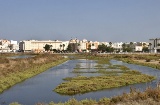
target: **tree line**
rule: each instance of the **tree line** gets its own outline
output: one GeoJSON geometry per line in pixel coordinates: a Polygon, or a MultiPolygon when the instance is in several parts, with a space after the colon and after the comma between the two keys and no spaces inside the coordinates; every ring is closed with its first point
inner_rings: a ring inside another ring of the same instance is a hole
{"type": "MultiPolygon", "coordinates": [[[[112,41],[111,43],[110,41],[108,46],[104,44],[98,45],[98,48],[93,50],[92,48],[91,50],[91,46],[95,46],[93,45],[88,45],[88,49],[86,50],[89,50],[91,52],[102,52],[100,53],[109,52],[118,52],[116,53],[121,52],[134,52],[135,48],[135,44],[134,46],[133,42],[131,42],[128,44],[124,43],[122,44],[122,48],[120,49],[116,49],[112,47],[112,41]]],[[[80,46],[80,45],[76,43],[73,43],[68,45],[66,50],[64,49],[65,45],[66,44],[60,44],[60,49],[56,50],[58,49],[52,49],[53,46],[48,44],[47,43],[44,47],[45,51],[49,52],[47,51],[61,52],[61,51],[66,52],[73,52],[77,51],[79,52],[78,46],[80,46]]],[[[142,52],[149,52],[149,48],[147,48],[152,45],[151,44],[151,42],[148,47],[145,46],[147,45],[144,43],[143,44],[142,52]]]]}

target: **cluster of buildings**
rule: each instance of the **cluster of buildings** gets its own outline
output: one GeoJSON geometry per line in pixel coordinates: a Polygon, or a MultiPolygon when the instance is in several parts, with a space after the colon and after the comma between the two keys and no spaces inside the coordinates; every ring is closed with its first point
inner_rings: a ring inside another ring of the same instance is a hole
{"type": "MultiPolygon", "coordinates": [[[[87,39],[79,40],[75,38],[68,41],[50,40],[24,40],[19,42],[11,40],[12,41],[1,39],[0,42],[0,52],[14,52],[18,51],[23,52],[37,52],[37,53],[41,52],[45,52],[45,50],[44,48],[46,44],[51,45],[51,49],[53,50],[57,50],[61,51],[68,50],[66,49],[70,46],[72,51],[75,52],[75,51],[82,52],[96,51],[98,48],[98,46],[103,44],[107,46],[109,46],[115,49],[115,51],[116,51],[120,50],[118,51],[122,52],[123,44],[125,44],[121,42],[111,43],[113,42],[107,42],[89,41],[85,40],[87,39]]],[[[149,52],[155,53],[159,53],[160,51],[160,38],[155,38],[157,39],[149,39],[149,42],[132,42],[133,48],[135,52],[142,52],[143,47],[147,47],[149,50],[149,52]]],[[[126,45],[131,43],[130,41],[129,43],[125,43],[126,44],[126,45]]]]}

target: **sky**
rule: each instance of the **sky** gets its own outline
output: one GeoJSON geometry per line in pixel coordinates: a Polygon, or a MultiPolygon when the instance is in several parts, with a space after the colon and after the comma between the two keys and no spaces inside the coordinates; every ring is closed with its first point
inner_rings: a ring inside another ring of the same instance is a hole
{"type": "Polygon", "coordinates": [[[113,42],[130,42],[147,41],[151,38],[160,38],[160,0],[0,0],[0,39],[17,40],[17,41],[34,39],[35,40],[60,40],[64,41],[69,40],[72,38],[76,38],[80,40],[86,39],[90,41],[113,42]]]}

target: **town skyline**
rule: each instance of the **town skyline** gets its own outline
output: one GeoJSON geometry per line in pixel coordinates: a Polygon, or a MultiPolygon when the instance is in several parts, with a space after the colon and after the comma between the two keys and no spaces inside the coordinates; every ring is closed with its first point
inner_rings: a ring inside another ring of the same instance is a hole
{"type": "Polygon", "coordinates": [[[110,40],[103,41],[95,40],[91,40],[84,38],[79,39],[75,37],[70,37],[72,38],[64,40],[58,39],[30,39],[32,38],[28,39],[18,40],[14,39],[16,40],[11,39],[3,38],[0,37],[0,40],[7,40],[20,42],[23,41],[29,41],[33,40],[40,41],[50,41],[48,40],[53,41],[57,41],[55,40],[60,41],[69,41],[73,39],[76,39],[81,41],[84,40],[95,42],[97,41],[98,42],[109,42],[107,43],[112,42],[114,43],[119,42],[125,43],[136,42],[149,42],[150,39],[154,39],[158,38],[159,40],[159,37],[153,38],[151,38],[146,41],[142,40],[144,41],[123,41],[125,42],[121,41],[108,41],[110,40]]]}

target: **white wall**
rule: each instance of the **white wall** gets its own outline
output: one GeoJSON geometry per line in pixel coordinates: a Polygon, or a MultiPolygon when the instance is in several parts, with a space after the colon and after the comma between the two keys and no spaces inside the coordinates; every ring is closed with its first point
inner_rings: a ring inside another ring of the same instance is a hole
{"type": "Polygon", "coordinates": [[[142,51],[143,47],[141,46],[135,46],[135,51],[142,51]]]}

